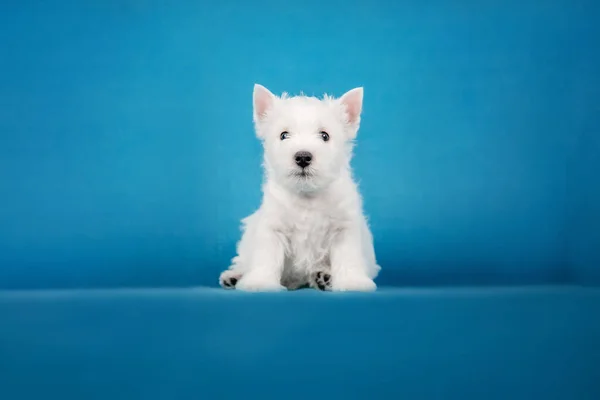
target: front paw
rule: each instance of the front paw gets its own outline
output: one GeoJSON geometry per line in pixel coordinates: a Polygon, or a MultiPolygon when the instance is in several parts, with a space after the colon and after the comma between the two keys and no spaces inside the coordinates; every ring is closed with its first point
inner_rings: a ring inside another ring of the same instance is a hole
{"type": "Polygon", "coordinates": [[[238,290],[250,292],[274,292],[286,290],[286,288],[280,284],[280,280],[275,278],[257,274],[248,273],[239,280],[236,285],[236,289],[238,290]]]}
{"type": "Polygon", "coordinates": [[[240,274],[233,270],[226,270],[221,273],[221,274],[219,278],[219,282],[222,288],[230,290],[235,289],[237,282],[243,276],[240,274]]]}
{"type": "Polygon", "coordinates": [[[371,292],[376,290],[377,286],[373,280],[366,276],[356,274],[358,275],[351,275],[333,276],[332,291],[343,291],[366,292],[371,292]]]}

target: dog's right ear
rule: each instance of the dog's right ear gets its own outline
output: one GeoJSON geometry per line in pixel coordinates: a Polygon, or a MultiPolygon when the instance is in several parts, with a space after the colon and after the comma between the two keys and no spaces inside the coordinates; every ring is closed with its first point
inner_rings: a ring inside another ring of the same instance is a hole
{"type": "Polygon", "coordinates": [[[272,106],[276,97],[265,87],[259,84],[255,84],[253,94],[253,111],[255,124],[261,122],[265,117],[267,112],[272,106]]]}

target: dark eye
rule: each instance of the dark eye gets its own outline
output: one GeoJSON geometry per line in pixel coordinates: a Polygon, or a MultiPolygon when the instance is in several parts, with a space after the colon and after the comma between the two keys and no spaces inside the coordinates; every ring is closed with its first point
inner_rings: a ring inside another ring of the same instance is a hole
{"type": "Polygon", "coordinates": [[[280,134],[280,139],[283,140],[288,139],[290,135],[289,132],[285,131],[280,134]]]}
{"type": "Polygon", "coordinates": [[[320,134],[324,142],[329,141],[330,138],[328,133],[324,131],[321,131],[320,134]]]}

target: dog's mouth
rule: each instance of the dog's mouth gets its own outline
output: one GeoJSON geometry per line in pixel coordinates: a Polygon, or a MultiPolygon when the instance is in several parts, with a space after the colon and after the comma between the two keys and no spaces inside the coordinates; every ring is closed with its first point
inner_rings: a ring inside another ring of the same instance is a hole
{"type": "Polygon", "coordinates": [[[295,171],[294,171],[289,174],[293,177],[295,177],[301,179],[306,179],[310,178],[315,175],[314,174],[312,171],[305,169],[301,169],[303,170],[295,171]]]}

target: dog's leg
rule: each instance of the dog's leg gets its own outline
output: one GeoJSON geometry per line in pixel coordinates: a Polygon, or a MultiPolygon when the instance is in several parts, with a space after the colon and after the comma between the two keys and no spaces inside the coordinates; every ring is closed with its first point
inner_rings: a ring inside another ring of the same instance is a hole
{"type": "Polygon", "coordinates": [[[372,291],[376,290],[376,285],[373,280],[369,276],[367,265],[367,261],[363,252],[360,225],[348,228],[342,231],[332,246],[330,255],[331,263],[331,289],[334,291],[372,291]]]}
{"type": "Polygon", "coordinates": [[[246,291],[278,291],[287,289],[281,283],[283,269],[284,265],[285,249],[284,238],[281,238],[278,233],[268,227],[261,224],[262,221],[257,221],[257,225],[254,234],[253,247],[249,265],[243,276],[239,279],[236,285],[236,289],[246,291]]]}

